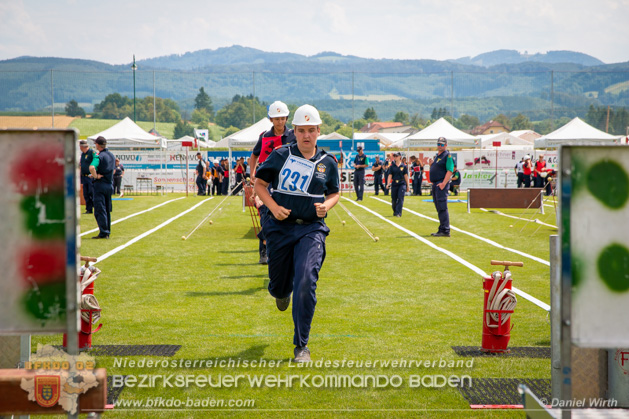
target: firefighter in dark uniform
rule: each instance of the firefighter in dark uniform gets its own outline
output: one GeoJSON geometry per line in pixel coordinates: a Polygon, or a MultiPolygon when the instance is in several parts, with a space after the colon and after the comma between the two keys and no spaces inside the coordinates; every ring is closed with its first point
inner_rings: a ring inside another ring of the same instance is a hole
{"type": "Polygon", "coordinates": [[[113,177],[115,166],[115,157],[106,147],[106,139],[100,135],[95,141],[95,145],[98,155],[95,155],[90,166],[90,172],[94,180],[94,211],[96,220],[100,231],[97,236],[91,237],[94,239],[108,239],[111,231],[111,218],[112,202],[111,198],[113,191],[113,177]]]}
{"type": "Polygon", "coordinates": [[[385,169],[382,161],[380,161],[380,156],[376,155],[374,163],[372,165],[372,169],[374,177],[374,181],[375,195],[379,195],[379,189],[386,193],[386,189],[383,183],[383,176],[385,169]]]}
{"type": "Polygon", "coordinates": [[[450,237],[450,227],[447,203],[449,191],[449,184],[454,168],[454,163],[452,157],[447,149],[447,141],[444,137],[440,137],[437,142],[438,153],[435,157],[430,167],[430,181],[432,184],[432,195],[434,204],[437,211],[440,224],[438,232],[430,234],[435,237],[450,237]]]}
{"type": "Polygon", "coordinates": [[[89,146],[87,140],[81,140],[79,144],[81,152],[80,167],[80,176],[81,184],[83,187],[83,195],[86,206],[85,214],[93,214],[94,198],[93,180],[90,176],[90,172],[89,168],[94,156],[94,151],[89,146]]]}
{"type": "Polygon", "coordinates": [[[296,110],[292,123],[295,128],[297,143],[277,148],[258,169],[256,175],[255,192],[270,212],[263,225],[267,242],[268,255],[269,291],[276,300],[277,308],[281,311],[287,310],[293,293],[294,353],[296,362],[306,362],[310,360],[310,352],[307,346],[316,303],[316,289],[319,272],[325,258],[325,240],[330,231],[324,221],[328,211],[338,202],[339,196],[338,164],[335,158],[316,146],[322,121],[317,110],[312,105],[304,105],[296,110]],[[272,196],[268,188],[272,185],[272,196]]]}
{"type": "Polygon", "coordinates": [[[421,188],[424,168],[422,163],[420,159],[413,155],[411,158],[412,163],[411,166],[412,175],[411,173],[412,179],[412,183],[413,195],[417,196],[417,195],[421,196],[422,192],[421,188]]]}
{"type": "MultiPolygon", "coordinates": [[[[286,104],[280,101],[275,101],[268,107],[268,116],[274,127],[265,132],[261,133],[249,159],[249,163],[251,174],[251,184],[255,183],[255,175],[258,164],[262,164],[275,149],[286,144],[296,142],[294,131],[286,127],[286,123],[290,112],[286,104]]],[[[258,233],[259,243],[259,264],[267,264],[267,256],[266,243],[263,230],[258,233]]],[[[261,220],[261,225],[264,224],[263,219],[267,214],[267,208],[263,205],[258,208],[261,220]]],[[[252,199],[256,200],[253,194],[252,199]]]]}
{"type": "Polygon", "coordinates": [[[206,195],[206,187],[207,181],[206,183],[205,175],[207,168],[206,164],[202,157],[202,155],[199,151],[196,155],[198,159],[198,163],[196,169],[195,168],[196,174],[196,183],[198,190],[197,195],[202,196],[206,195]]]}
{"type": "Polygon", "coordinates": [[[402,213],[405,194],[409,187],[408,167],[401,162],[401,153],[397,152],[393,153],[394,161],[390,164],[388,182],[391,189],[391,197],[392,201],[393,215],[397,217],[401,217],[402,213]]]}
{"type": "Polygon", "coordinates": [[[362,201],[363,199],[365,178],[365,168],[369,165],[369,161],[367,156],[363,153],[363,149],[360,145],[357,148],[358,153],[354,160],[354,175],[353,182],[355,191],[357,196],[357,201],[362,201]]]}

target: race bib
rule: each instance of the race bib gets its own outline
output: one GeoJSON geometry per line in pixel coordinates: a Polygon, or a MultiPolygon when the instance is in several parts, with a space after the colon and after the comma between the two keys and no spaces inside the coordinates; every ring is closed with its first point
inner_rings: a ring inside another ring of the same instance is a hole
{"type": "Polygon", "coordinates": [[[294,195],[312,196],[307,192],[312,179],[315,167],[315,163],[300,157],[289,155],[280,172],[278,187],[275,191],[282,193],[294,195]]]}

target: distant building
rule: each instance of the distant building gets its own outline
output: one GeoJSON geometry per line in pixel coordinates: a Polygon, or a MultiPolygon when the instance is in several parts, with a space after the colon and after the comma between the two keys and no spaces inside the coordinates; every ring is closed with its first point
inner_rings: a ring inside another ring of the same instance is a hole
{"type": "MultiPolygon", "coordinates": [[[[402,123],[398,122],[371,122],[361,128],[359,132],[368,133],[374,133],[381,132],[381,130],[386,129],[405,127],[402,123]]],[[[392,131],[387,131],[390,132],[392,131]]]]}
{"type": "Polygon", "coordinates": [[[512,131],[510,134],[517,137],[528,141],[532,143],[534,142],[534,140],[541,137],[541,134],[531,130],[518,130],[516,131],[512,131]]]}
{"type": "Polygon", "coordinates": [[[482,125],[478,126],[471,130],[471,135],[484,135],[495,134],[503,132],[509,132],[508,128],[499,122],[492,120],[482,125]]]}

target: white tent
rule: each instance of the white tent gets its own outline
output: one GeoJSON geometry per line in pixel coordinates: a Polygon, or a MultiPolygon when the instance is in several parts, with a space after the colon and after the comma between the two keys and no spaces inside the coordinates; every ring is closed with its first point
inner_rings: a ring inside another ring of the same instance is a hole
{"type": "Polygon", "coordinates": [[[126,118],[109,128],[101,132],[88,137],[88,139],[93,140],[100,136],[104,137],[107,141],[107,148],[166,148],[165,141],[162,137],[155,136],[145,131],[128,117],[126,118]]]}
{"type": "Polygon", "coordinates": [[[534,143],[535,139],[540,138],[542,134],[539,134],[536,132],[532,130],[516,130],[510,132],[511,135],[525,140],[532,144],[534,143]]]}
{"type": "Polygon", "coordinates": [[[270,120],[265,117],[254,124],[242,130],[232,134],[229,136],[222,139],[215,144],[215,148],[253,148],[255,145],[261,133],[268,131],[273,126],[270,120]]]}
{"type": "Polygon", "coordinates": [[[436,142],[439,137],[445,137],[448,142],[448,147],[479,147],[479,139],[456,128],[443,118],[440,118],[431,125],[416,133],[408,136],[392,144],[391,147],[399,147],[403,148],[418,147],[436,147],[436,142]]]}
{"type": "Polygon", "coordinates": [[[381,146],[388,146],[406,137],[408,137],[408,133],[383,133],[380,132],[376,133],[355,133],[354,138],[357,139],[374,139],[378,140],[381,146]]]}
{"type": "MultiPolygon", "coordinates": [[[[185,141],[189,141],[194,143],[195,137],[185,136],[178,139],[172,140],[166,140],[168,150],[182,150],[185,148],[181,144],[185,141]]],[[[199,148],[211,148],[215,146],[216,142],[210,140],[206,141],[200,139],[196,139],[199,148]]]]}
{"type": "Polygon", "coordinates": [[[533,149],[533,143],[524,139],[518,137],[506,132],[501,132],[501,133],[486,135],[480,135],[481,149],[494,149],[493,142],[500,142],[500,146],[496,148],[502,149],[506,146],[520,146],[514,148],[519,149],[533,149]]]}
{"type": "Polygon", "coordinates": [[[344,140],[349,139],[349,138],[337,132],[332,132],[332,133],[324,135],[319,136],[317,140],[344,140]]]}
{"type": "Polygon", "coordinates": [[[621,144],[621,136],[616,136],[608,134],[593,127],[577,117],[570,122],[558,129],[550,133],[535,140],[535,148],[553,148],[562,145],[580,145],[603,144],[621,144]]]}

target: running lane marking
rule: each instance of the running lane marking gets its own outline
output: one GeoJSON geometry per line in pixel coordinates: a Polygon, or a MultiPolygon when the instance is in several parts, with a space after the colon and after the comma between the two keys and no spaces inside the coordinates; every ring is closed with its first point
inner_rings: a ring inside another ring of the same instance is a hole
{"type": "MultiPolygon", "coordinates": [[[[388,223],[400,230],[408,234],[412,237],[440,252],[450,257],[483,277],[488,277],[489,275],[481,269],[465,260],[459,256],[445,249],[438,246],[424,238],[409,230],[387,219],[378,213],[351,200],[347,198],[343,197],[347,201],[361,208],[388,223]]],[[[522,291],[515,287],[512,287],[513,291],[517,294],[543,309],[550,312],[550,306],[547,304],[525,292],[522,291]]]]}
{"type": "Polygon", "coordinates": [[[558,228],[556,226],[542,222],[538,219],[528,219],[514,216],[506,214],[496,210],[489,210],[482,208],[479,209],[486,212],[490,212],[499,215],[515,219],[522,220],[539,224],[554,228],[558,228]]]}
{"type": "MultiPolygon", "coordinates": [[[[492,240],[479,236],[475,234],[450,225],[450,228],[455,231],[465,234],[477,239],[485,242],[495,247],[503,249],[538,262],[548,266],[550,266],[550,262],[521,251],[507,247],[496,242],[492,240]]],[[[439,220],[433,218],[420,213],[418,213],[405,207],[404,206],[404,210],[412,214],[429,220],[434,222],[439,223],[439,220]]],[[[386,201],[372,196],[371,198],[384,203],[389,203],[386,201]]]]}
{"type": "Polygon", "coordinates": [[[124,244],[115,248],[112,250],[97,258],[97,262],[91,264],[98,263],[117,253],[136,242],[160,229],[197,208],[201,205],[210,200],[214,197],[210,197],[198,203],[192,207],[173,217],[154,228],[143,233],[124,244]]]}
{"type": "MultiPolygon", "coordinates": [[[[172,202],[182,199],[186,198],[185,197],[182,197],[174,199],[162,203],[148,209],[129,215],[123,218],[117,220],[111,223],[111,225],[114,225],[118,223],[139,215],[140,215],[158,208],[172,202]]],[[[85,236],[85,235],[99,231],[99,228],[97,228],[81,233],[79,237],[85,236]]]]}

